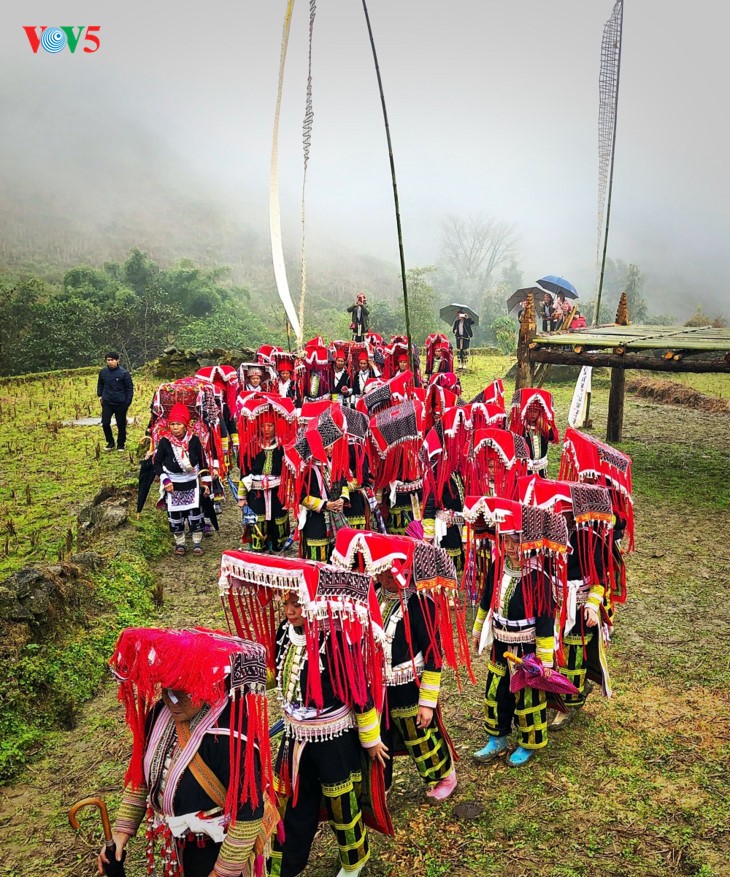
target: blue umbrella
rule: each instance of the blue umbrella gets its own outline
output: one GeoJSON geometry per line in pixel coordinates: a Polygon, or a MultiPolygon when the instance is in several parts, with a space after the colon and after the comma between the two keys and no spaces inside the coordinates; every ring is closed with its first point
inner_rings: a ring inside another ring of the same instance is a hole
{"type": "Polygon", "coordinates": [[[565,278],[553,275],[546,275],[536,282],[545,290],[555,294],[563,292],[568,299],[576,299],[579,297],[576,288],[565,278]]]}

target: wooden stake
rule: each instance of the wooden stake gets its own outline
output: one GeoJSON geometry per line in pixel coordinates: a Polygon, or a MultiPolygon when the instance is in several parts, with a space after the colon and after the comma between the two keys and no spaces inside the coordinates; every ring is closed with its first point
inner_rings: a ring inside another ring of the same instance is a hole
{"type": "Polygon", "coordinates": [[[536,315],[532,293],[529,292],[520,322],[517,353],[517,370],[515,384],[515,390],[533,386],[534,371],[530,359],[530,346],[537,332],[537,326],[536,315]]]}

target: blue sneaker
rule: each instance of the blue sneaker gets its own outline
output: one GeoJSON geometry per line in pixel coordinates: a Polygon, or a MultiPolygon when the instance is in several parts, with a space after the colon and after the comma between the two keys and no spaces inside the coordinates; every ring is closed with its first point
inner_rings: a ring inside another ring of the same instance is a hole
{"type": "Polygon", "coordinates": [[[487,763],[500,756],[506,753],[508,744],[507,740],[507,736],[502,736],[498,737],[491,737],[487,745],[473,754],[473,759],[481,763],[487,763]]]}
{"type": "Polygon", "coordinates": [[[521,746],[518,746],[511,755],[508,762],[511,767],[519,767],[527,763],[534,754],[536,750],[531,749],[527,749],[521,746]]]}

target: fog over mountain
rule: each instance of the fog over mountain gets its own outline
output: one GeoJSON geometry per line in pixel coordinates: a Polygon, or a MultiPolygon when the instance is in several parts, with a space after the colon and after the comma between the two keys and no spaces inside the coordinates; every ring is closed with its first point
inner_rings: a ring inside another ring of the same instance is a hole
{"type": "MultiPolygon", "coordinates": [[[[210,5],[162,0],[98,5],[90,0],[9,0],[0,14],[0,100],[4,119],[0,134],[0,254],[4,262],[25,263],[47,246],[51,262],[70,264],[103,253],[117,258],[136,244],[160,258],[224,259],[238,266],[242,278],[272,283],[268,252],[268,177],[284,0],[218,0],[210,5]],[[22,26],[72,24],[100,24],[100,49],[93,54],[32,52],[22,26]]],[[[612,9],[611,0],[517,0],[511,4],[494,0],[370,0],[369,7],[387,99],[399,187],[407,264],[436,264],[441,257],[440,224],[447,215],[486,214],[515,224],[519,236],[518,261],[526,282],[550,272],[570,277],[586,299],[594,293],[596,248],[598,71],[602,28],[612,9]]],[[[685,316],[701,302],[708,313],[728,312],[725,279],[730,275],[726,113],[716,98],[725,84],[723,22],[717,3],[699,0],[690,8],[662,0],[626,0],[613,207],[609,256],[640,265],[651,310],[685,316]]],[[[319,0],[314,28],[313,83],[315,116],[307,190],[307,240],[313,272],[344,261],[354,284],[396,278],[398,259],[387,150],[373,64],[360,0],[319,0]]],[[[302,160],[301,134],[307,71],[308,2],[295,4],[287,62],[280,139],[282,213],[286,254],[295,265],[299,255],[302,160]]]]}

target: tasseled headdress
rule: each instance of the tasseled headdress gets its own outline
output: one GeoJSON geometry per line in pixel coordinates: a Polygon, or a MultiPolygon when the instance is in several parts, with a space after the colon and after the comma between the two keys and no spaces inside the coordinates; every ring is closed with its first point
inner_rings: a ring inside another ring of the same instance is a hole
{"type": "Polygon", "coordinates": [[[299,504],[305,487],[313,476],[312,467],[320,464],[327,468],[327,474],[330,486],[350,476],[347,422],[341,406],[329,403],[320,415],[310,420],[305,428],[301,429],[296,439],[288,444],[285,448],[280,495],[285,506],[293,508],[295,516],[299,513],[299,504]]]}
{"type": "Polygon", "coordinates": [[[216,461],[221,474],[225,474],[225,456],[223,452],[220,427],[221,405],[220,392],[216,390],[212,383],[192,377],[188,377],[160,385],[155,393],[151,406],[154,421],[151,429],[152,449],[154,450],[162,437],[170,437],[169,427],[171,410],[177,405],[184,406],[188,413],[188,426],[192,433],[198,436],[208,461],[216,461]]]}
{"type": "Polygon", "coordinates": [[[426,371],[429,375],[433,370],[436,350],[441,349],[442,357],[448,364],[448,371],[453,372],[453,352],[452,347],[447,337],[442,333],[431,333],[426,339],[424,344],[426,355],[426,371]]]}
{"type": "Polygon", "coordinates": [[[151,711],[163,688],[182,690],[189,695],[193,704],[208,704],[215,709],[230,701],[230,753],[231,775],[225,807],[226,813],[234,822],[239,802],[250,802],[253,807],[258,806],[260,792],[265,797],[273,797],[273,790],[266,781],[271,775],[271,764],[266,695],[266,662],[264,646],[219,632],[203,629],[174,630],[153,628],[128,628],[121,633],[109,663],[113,674],[119,682],[119,700],[125,704],[127,723],[133,735],[133,751],[125,783],[137,788],[145,786],[143,759],[146,741],[146,725],[151,711]],[[237,773],[233,766],[241,764],[243,737],[247,740],[244,770],[237,773]],[[254,761],[257,752],[262,762],[257,766],[254,761]],[[243,773],[243,786],[238,780],[243,773]]]}
{"type": "Polygon", "coordinates": [[[616,581],[613,552],[613,534],[614,518],[610,492],[607,488],[575,482],[549,480],[533,475],[520,478],[518,488],[520,502],[539,507],[560,515],[572,514],[577,534],[578,555],[585,580],[592,584],[600,584],[610,587],[610,599],[620,603],[625,601],[625,592],[616,581]],[[599,557],[600,571],[596,566],[599,557]]]}
{"type": "Polygon", "coordinates": [[[370,460],[376,489],[381,489],[397,480],[410,483],[420,483],[422,478],[422,469],[419,457],[422,442],[423,404],[414,400],[407,400],[391,408],[382,411],[370,420],[371,446],[370,460]]]}
{"type": "Polygon", "coordinates": [[[304,367],[305,371],[303,395],[312,400],[319,400],[329,397],[331,393],[331,372],[327,348],[322,344],[312,344],[304,349],[304,367]]]}
{"type": "Polygon", "coordinates": [[[503,407],[497,403],[487,402],[470,402],[472,426],[475,431],[479,429],[488,428],[493,428],[506,429],[507,416],[503,407]]]}
{"type": "Polygon", "coordinates": [[[504,386],[502,378],[495,380],[489,384],[472,399],[472,403],[477,403],[494,404],[500,406],[504,411],[504,386]]]}
{"type": "Polygon", "coordinates": [[[320,708],[324,703],[318,670],[320,659],[320,633],[338,631],[343,636],[330,638],[332,664],[328,667],[335,695],[350,707],[365,706],[369,689],[378,710],[382,709],[383,689],[382,685],[383,659],[381,647],[375,638],[383,633],[379,605],[370,576],[314,561],[268,556],[238,551],[225,551],[222,556],[219,584],[220,593],[230,626],[265,646],[269,672],[275,672],[276,634],[279,622],[275,598],[294,592],[302,606],[309,664],[307,696],[320,708]]]}
{"type": "Polygon", "coordinates": [[[633,551],[635,546],[634,529],[634,518],[632,492],[631,457],[592,436],[569,427],[565,435],[561,459],[559,476],[561,480],[588,482],[608,487],[611,492],[614,513],[617,518],[617,526],[626,530],[627,540],[627,552],[633,551]]]}
{"type": "Polygon", "coordinates": [[[222,397],[231,413],[235,410],[235,404],[240,384],[238,374],[235,368],[229,365],[216,365],[203,367],[197,371],[195,377],[201,381],[209,382],[221,393],[222,397]]]}
{"type": "Polygon", "coordinates": [[[521,434],[528,425],[527,414],[534,407],[538,408],[539,414],[534,424],[536,431],[550,442],[555,443],[559,442],[559,433],[555,421],[552,394],[545,390],[534,388],[523,388],[514,393],[511,405],[509,428],[514,432],[521,434]]]}
{"type": "Polygon", "coordinates": [[[274,437],[277,445],[283,446],[293,440],[296,428],[296,412],[293,401],[289,398],[283,398],[277,395],[255,392],[238,397],[236,420],[239,437],[242,469],[247,469],[253,459],[263,448],[262,425],[270,422],[274,427],[274,437]]]}
{"type": "Polygon", "coordinates": [[[468,461],[464,472],[466,492],[472,495],[493,495],[516,500],[518,478],[528,473],[529,449],[526,442],[519,434],[503,429],[487,428],[474,430],[471,446],[468,450],[468,461]]]}

